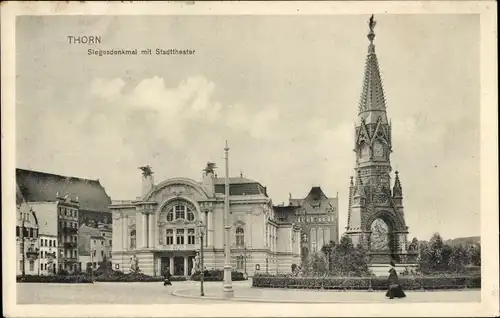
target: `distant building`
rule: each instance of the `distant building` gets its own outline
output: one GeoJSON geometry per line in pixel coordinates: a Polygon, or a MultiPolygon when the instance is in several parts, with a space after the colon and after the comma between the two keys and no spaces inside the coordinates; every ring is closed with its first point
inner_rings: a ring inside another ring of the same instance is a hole
{"type": "Polygon", "coordinates": [[[63,270],[71,272],[80,270],[78,256],[78,230],[79,226],[78,222],[79,206],[78,198],[73,199],[68,193],[63,197],[58,197],[57,207],[58,215],[58,247],[59,253],[57,261],[59,271],[63,270]]]}
{"type": "MultiPolygon", "coordinates": [[[[108,245],[107,241],[109,241],[103,234],[102,229],[95,228],[84,225],[82,225],[79,230],[79,260],[82,270],[86,270],[90,268],[97,269],[102,262],[107,258],[110,262],[111,246],[108,245]]],[[[106,236],[110,231],[108,232],[104,232],[106,236]]]]}
{"type": "Polygon", "coordinates": [[[40,264],[40,274],[47,274],[59,270],[74,271],[79,269],[78,250],[78,232],[80,221],[88,222],[91,216],[96,225],[99,221],[110,223],[109,207],[111,200],[98,180],[92,180],[70,177],[35,171],[20,169],[16,169],[16,178],[20,193],[35,212],[39,220],[41,229],[40,252],[41,259],[40,264]]]}
{"type": "Polygon", "coordinates": [[[58,249],[59,246],[58,241],[58,218],[57,207],[55,203],[39,202],[33,202],[32,205],[34,210],[38,211],[40,215],[39,220],[39,235],[40,257],[40,275],[49,275],[57,273],[58,269],[59,252],[58,249]]]}
{"type": "MultiPolygon", "coordinates": [[[[301,199],[294,199],[290,194],[289,205],[285,209],[293,210],[296,224],[301,228],[301,253],[303,260],[311,252],[319,251],[323,246],[331,241],[335,243],[339,243],[338,203],[338,195],[332,199],[326,196],[321,187],[317,186],[311,188],[307,196],[301,199]]],[[[278,210],[283,210],[283,208],[278,208],[278,210]]]]}
{"type": "Polygon", "coordinates": [[[16,268],[17,275],[21,275],[23,272],[23,267],[26,275],[37,275],[39,271],[40,265],[39,266],[40,258],[38,240],[38,220],[35,212],[24,199],[20,191],[19,187],[17,187],[16,192],[16,268]]]}
{"type": "MultiPolygon", "coordinates": [[[[169,266],[172,274],[188,276],[192,272],[195,257],[200,250],[200,230],[198,226],[201,220],[206,227],[204,254],[204,264],[206,268],[224,269],[224,254],[224,221],[225,179],[217,177],[214,172],[214,164],[208,163],[200,182],[185,178],[174,178],[155,184],[150,167],[144,167],[142,181],[143,192],[139,199],[132,201],[115,201],[111,207],[113,214],[113,268],[126,272],[130,271],[132,263],[137,260],[140,271],[149,275],[160,276],[163,268],[169,266]]],[[[300,264],[300,230],[290,222],[277,220],[271,200],[268,196],[266,188],[258,182],[241,176],[229,179],[229,212],[231,259],[232,269],[252,275],[256,272],[290,272],[292,264],[300,264]]]]}
{"type": "Polygon", "coordinates": [[[111,213],[109,207],[111,204],[111,200],[99,180],[95,180],[65,176],[43,172],[21,169],[16,169],[16,179],[22,193],[28,203],[35,202],[55,202],[57,193],[62,196],[67,193],[74,197],[78,197],[80,205],[78,220],[78,224],[84,224],[95,223],[95,227],[99,223],[111,224],[111,213]]]}

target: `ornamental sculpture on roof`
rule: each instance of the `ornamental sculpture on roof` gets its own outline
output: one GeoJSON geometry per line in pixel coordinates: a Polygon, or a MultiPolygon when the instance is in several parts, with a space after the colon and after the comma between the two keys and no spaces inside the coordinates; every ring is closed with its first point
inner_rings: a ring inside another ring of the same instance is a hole
{"type": "Polygon", "coordinates": [[[140,170],[142,170],[142,173],[144,177],[148,177],[153,175],[153,173],[150,165],[146,165],[146,166],[139,167],[140,170]]]}
{"type": "Polygon", "coordinates": [[[214,169],[216,168],[216,164],[212,162],[207,162],[207,165],[205,169],[204,170],[206,174],[210,173],[214,173],[214,169]]]}

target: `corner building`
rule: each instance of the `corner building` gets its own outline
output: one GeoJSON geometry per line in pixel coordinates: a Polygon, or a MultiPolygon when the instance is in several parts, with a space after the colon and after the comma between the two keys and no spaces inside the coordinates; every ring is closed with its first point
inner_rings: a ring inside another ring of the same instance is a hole
{"type": "MultiPolygon", "coordinates": [[[[204,266],[208,269],[224,269],[224,217],[225,179],[217,177],[214,172],[214,164],[209,163],[204,171],[201,182],[186,178],[174,178],[155,184],[152,172],[149,167],[143,167],[142,186],[142,196],[134,201],[116,201],[110,206],[113,217],[113,244],[112,257],[113,269],[125,272],[129,272],[133,263],[137,260],[140,271],[148,275],[160,276],[163,268],[169,266],[172,274],[188,276],[192,273],[195,256],[200,252],[200,233],[198,225],[201,220],[206,227],[204,238],[204,266]]],[[[229,188],[230,212],[228,216],[230,227],[231,266],[233,270],[237,270],[251,276],[258,272],[289,272],[292,264],[300,264],[300,228],[294,224],[279,221],[275,217],[272,201],[267,194],[267,189],[258,182],[241,177],[229,178],[229,188]]]]}

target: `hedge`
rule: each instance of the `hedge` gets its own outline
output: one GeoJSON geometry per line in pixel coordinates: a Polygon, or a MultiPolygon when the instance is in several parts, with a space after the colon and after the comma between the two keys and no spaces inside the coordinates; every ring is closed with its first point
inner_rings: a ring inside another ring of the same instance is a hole
{"type": "MultiPolygon", "coordinates": [[[[290,277],[266,275],[257,275],[253,277],[252,283],[252,287],[269,288],[312,289],[360,290],[384,290],[388,288],[388,284],[387,277],[290,277]]],[[[481,288],[481,276],[455,276],[433,277],[403,276],[399,278],[400,285],[405,290],[414,290],[423,289],[428,290],[441,289],[481,288]]]]}
{"type": "MultiPolygon", "coordinates": [[[[216,270],[209,270],[205,272],[204,277],[204,281],[223,281],[224,273],[224,271],[219,269],[214,269],[216,270]]],[[[231,273],[231,277],[232,281],[241,281],[246,280],[245,276],[243,273],[236,271],[232,271],[231,273]]],[[[200,281],[200,273],[198,272],[191,276],[191,280],[198,281],[200,281]]]]}
{"type": "MultiPolygon", "coordinates": [[[[144,273],[131,273],[113,272],[104,274],[92,276],[92,277],[86,274],[70,275],[72,274],[64,275],[52,275],[48,276],[26,275],[23,280],[22,276],[16,276],[17,282],[36,283],[92,283],[96,281],[99,282],[161,282],[165,279],[162,277],[155,277],[143,274],[144,273]]],[[[186,281],[186,277],[182,276],[172,276],[170,281],[186,281]]]]}
{"type": "Polygon", "coordinates": [[[92,279],[88,276],[83,274],[76,275],[50,275],[46,276],[30,275],[25,275],[24,278],[20,275],[16,276],[16,281],[26,283],[93,283],[92,279]]]}
{"type": "MultiPolygon", "coordinates": [[[[110,273],[105,273],[101,275],[95,277],[95,281],[102,282],[159,282],[165,279],[162,277],[155,277],[151,276],[141,273],[127,273],[127,274],[117,271],[110,273]]],[[[169,279],[172,281],[184,281],[187,279],[183,276],[173,276],[169,279]]]]}

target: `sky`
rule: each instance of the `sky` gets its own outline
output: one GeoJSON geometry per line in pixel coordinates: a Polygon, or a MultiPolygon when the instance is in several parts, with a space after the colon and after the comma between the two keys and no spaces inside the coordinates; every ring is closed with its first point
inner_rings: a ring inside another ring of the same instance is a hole
{"type": "MultiPolygon", "coordinates": [[[[329,197],[339,196],[339,221],[342,234],[346,225],[349,178],[355,165],[354,134],[368,43],[368,15],[316,16],[30,16],[17,18],[16,30],[16,163],[19,168],[99,180],[113,200],[135,199],[141,192],[140,165],[151,164],[157,183],[174,176],[200,179],[207,160],[217,163],[219,178],[224,176],[223,147],[227,138],[230,150],[229,174],[257,180],[266,187],[275,205],[287,201],[290,192],[294,198],[305,197],[312,186],[320,186],[329,197]],[[152,49],[153,56],[88,56],[87,49],[152,49]],[[68,36],[101,36],[101,45],[69,44],[68,36]],[[197,50],[192,56],[154,55],[156,48],[197,50]]],[[[473,15],[376,15],[375,43],[392,127],[393,151],[391,158],[393,170],[398,170],[404,193],[405,217],[412,238],[427,239],[436,231],[446,238],[480,235],[479,142],[479,16],[473,15]]]]}

